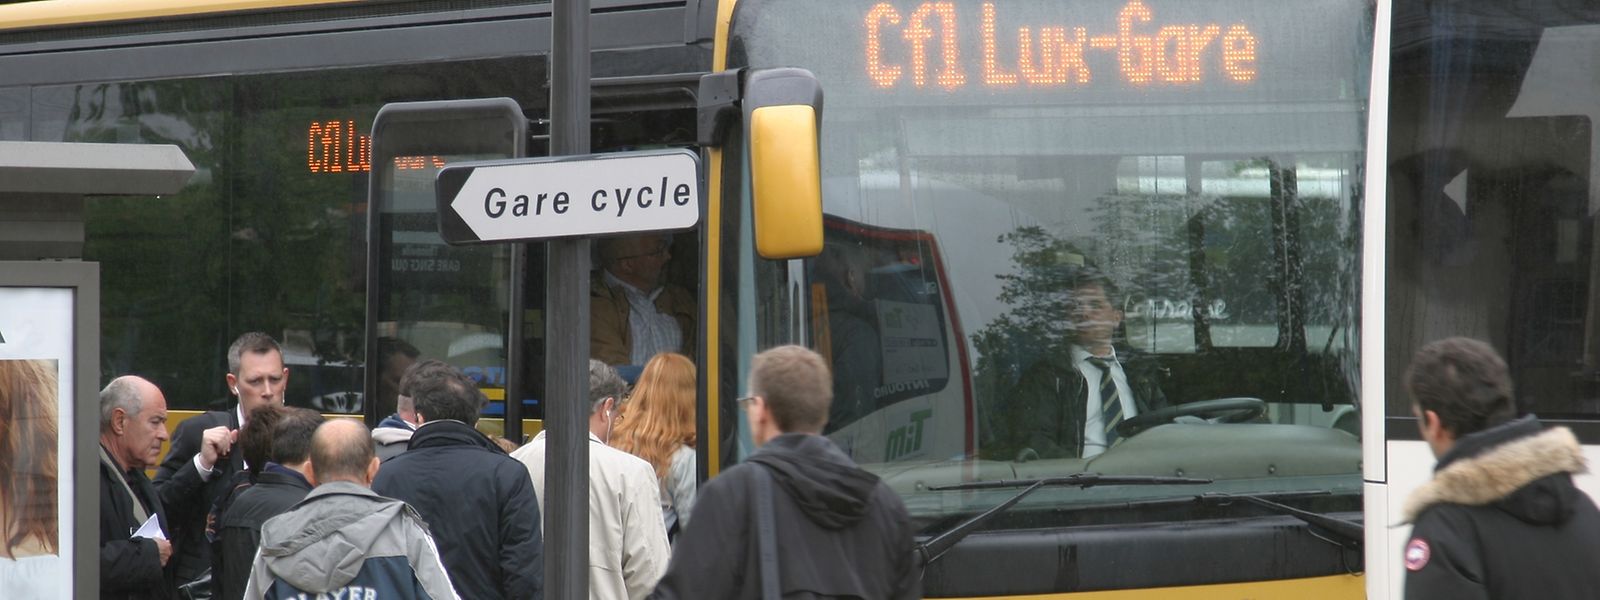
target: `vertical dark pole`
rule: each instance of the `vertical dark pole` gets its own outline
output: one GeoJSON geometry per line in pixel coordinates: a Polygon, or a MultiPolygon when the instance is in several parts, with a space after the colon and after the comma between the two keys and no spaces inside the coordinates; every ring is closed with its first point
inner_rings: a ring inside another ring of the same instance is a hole
{"type": "MultiPolygon", "coordinates": [[[[548,432],[546,466],[545,597],[553,600],[587,598],[588,528],[588,358],[590,353],[588,289],[589,245],[588,239],[554,240],[548,245],[545,423],[548,432]]],[[[589,0],[555,0],[553,7],[553,42],[551,54],[551,155],[576,155],[589,153],[590,98],[589,0]]]]}
{"type": "Polygon", "coordinates": [[[524,334],[524,317],[526,310],[527,243],[516,242],[508,245],[511,253],[510,260],[509,320],[507,332],[507,354],[503,436],[520,446],[523,442],[522,399],[526,394],[523,375],[526,358],[523,344],[524,334]]]}

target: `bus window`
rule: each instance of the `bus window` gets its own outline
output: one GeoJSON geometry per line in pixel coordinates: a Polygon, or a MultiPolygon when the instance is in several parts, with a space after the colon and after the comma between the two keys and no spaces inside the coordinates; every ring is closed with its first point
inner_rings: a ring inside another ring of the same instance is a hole
{"type": "MultiPolygon", "coordinates": [[[[1323,510],[1360,511],[1362,448],[1356,423],[1359,218],[1371,3],[1355,0],[1181,2],[1161,0],[1092,3],[955,1],[862,3],[852,19],[817,21],[816,4],[792,0],[741,0],[733,25],[733,67],[806,66],[828,91],[822,129],[824,251],[813,260],[752,264],[740,285],[741,349],[808,343],[832,361],[836,404],[826,434],[858,463],[884,477],[929,536],[1010,499],[1013,490],[943,490],[939,487],[1092,473],[1210,478],[1205,486],[1121,486],[1036,490],[985,527],[998,541],[965,555],[1003,562],[1023,555],[1054,562],[1067,545],[1005,534],[1062,527],[1204,520],[1219,514],[1186,503],[1200,493],[1257,494],[1317,490],[1323,510]]],[[[1211,580],[1141,569],[1138,577],[1088,575],[1081,581],[1048,568],[1009,591],[1036,594],[1190,584],[1211,580]]],[[[948,561],[927,571],[938,596],[982,589],[971,569],[948,561]]],[[[1299,554],[1297,572],[1343,573],[1337,550],[1299,554]]],[[[1106,538],[1105,553],[1143,562],[1146,556],[1131,536],[1106,538]]],[[[1295,577],[1268,567],[1248,575],[1230,565],[1229,581],[1295,577]]]]}
{"type": "Polygon", "coordinates": [[[951,379],[951,353],[960,337],[945,320],[949,313],[941,293],[947,278],[941,276],[936,241],[925,232],[901,231],[867,227],[837,219],[825,220],[825,250],[812,264],[810,282],[810,328],[815,347],[829,363],[834,379],[834,396],[827,431],[835,432],[901,401],[943,392],[951,379]]]}
{"type": "Polygon", "coordinates": [[[1548,420],[1596,418],[1600,416],[1600,319],[1596,295],[1600,266],[1596,255],[1597,209],[1600,205],[1600,152],[1594,127],[1600,104],[1592,86],[1580,85],[1596,67],[1595,49],[1600,43],[1600,14],[1591,8],[1503,11],[1500,3],[1478,1],[1435,6],[1412,2],[1396,3],[1391,94],[1387,218],[1390,225],[1387,277],[1386,396],[1391,438],[1418,439],[1401,376],[1415,350],[1430,341],[1451,336],[1475,337],[1491,343],[1508,361],[1520,408],[1548,420]]]}
{"type": "MultiPolygon", "coordinates": [[[[226,346],[243,331],[264,330],[282,342],[290,372],[289,404],[345,413],[362,411],[363,315],[365,311],[367,184],[371,170],[370,125],[378,109],[388,101],[495,96],[542,98],[544,60],[522,57],[496,59],[152,80],[81,83],[32,87],[25,110],[30,139],[46,141],[177,144],[196,166],[196,175],[181,193],[158,198],[90,199],[86,206],[85,259],[100,262],[104,276],[102,367],[107,375],[145,373],[165,391],[173,410],[227,407],[232,397],[224,388],[226,346]]],[[[439,283],[443,269],[460,263],[447,249],[404,232],[424,231],[404,215],[388,220],[401,233],[400,246],[410,252],[386,270],[425,286],[439,283]]],[[[418,340],[432,357],[451,352],[448,342],[418,340]]],[[[6,92],[0,92],[0,137],[8,130],[6,92]]],[[[422,166],[428,159],[419,156],[405,166],[422,166]]]]}

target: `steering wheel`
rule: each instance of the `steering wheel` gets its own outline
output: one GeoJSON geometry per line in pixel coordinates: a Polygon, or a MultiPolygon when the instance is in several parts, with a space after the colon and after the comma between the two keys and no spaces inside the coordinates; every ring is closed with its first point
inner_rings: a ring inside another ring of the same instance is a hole
{"type": "Polygon", "coordinates": [[[1116,427],[1118,435],[1125,437],[1132,436],[1152,427],[1173,422],[1179,417],[1190,416],[1200,417],[1215,423],[1236,423],[1254,420],[1266,412],[1266,403],[1258,398],[1236,397],[1193,402],[1171,406],[1136,415],[1121,422],[1116,427]]]}

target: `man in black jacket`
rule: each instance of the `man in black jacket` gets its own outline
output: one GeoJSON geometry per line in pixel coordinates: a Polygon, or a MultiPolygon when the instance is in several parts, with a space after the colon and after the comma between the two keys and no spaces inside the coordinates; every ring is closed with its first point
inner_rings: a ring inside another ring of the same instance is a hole
{"type": "Polygon", "coordinates": [[[1439,460],[1434,478],[1408,496],[1404,509],[1405,520],[1415,524],[1404,554],[1406,599],[1497,600],[1535,599],[1544,600],[1589,599],[1600,593],[1600,510],[1572,481],[1572,474],[1587,470],[1579,443],[1567,428],[1544,429],[1532,415],[1517,418],[1507,366],[1489,345],[1463,337],[1430,342],[1415,355],[1405,379],[1422,436],[1439,460]]]}
{"type": "Polygon", "coordinates": [[[238,600],[243,598],[255,554],[260,544],[261,527],[269,519],[285,512],[305,498],[313,488],[306,475],[312,438],[317,428],[324,420],[321,414],[305,408],[289,408],[270,431],[270,460],[265,463],[255,482],[236,497],[222,519],[219,568],[213,575],[218,582],[222,600],[238,600]]]}
{"type": "Polygon", "coordinates": [[[752,361],[748,388],[751,396],[740,401],[747,413],[753,439],[761,448],[744,464],[734,466],[701,488],[694,507],[692,526],[680,533],[668,571],[650,598],[708,600],[762,598],[760,540],[751,522],[756,511],[757,485],[771,485],[771,509],[775,535],[777,587],[782,597],[900,599],[921,597],[921,573],[913,551],[912,530],[904,504],[878,477],[857,467],[832,441],[820,435],[828,417],[833,383],[823,358],[800,346],[783,346],[757,354],[752,361]]]}
{"type": "MultiPolygon", "coordinates": [[[[199,492],[201,484],[200,475],[192,464],[180,469],[162,486],[153,485],[143,471],[154,464],[167,437],[166,427],[167,415],[165,397],[155,385],[139,377],[126,376],[115,379],[100,392],[99,512],[100,594],[101,599],[146,599],[163,600],[174,596],[173,546],[167,539],[171,530],[165,507],[172,500],[199,492]],[[162,534],[137,537],[133,535],[154,515],[162,534]]],[[[205,462],[212,463],[225,449],[222,439],[207,439],[199,451],[205,462]]]]}
{"type": "Polygon", "coordinates": [[[460,596],[477,600],[542,598],[542,548],[537,501],[527,469],[473,427],[486,401],[473,380],[449,365],[433,359],[416,363],[406,377],[420,423],[405,452],[384,462],[372,485],[373,492],[411,504],[428,523],[453,586],[460,596]]]}
{"type": "Polygon", "coordinates": [[[1015,424],[1013,431],[1019,432],[1018,456],[1031,458],[1092,457],[1101,454],[1121,441],[1115,425],[1129,418],[1168,405],[1160,386],[1156,366],[1145,358],[1115,346],[1114,341],[1123,319],[1110,279],[1086,269],[1076,275],[1071,294],[1072,343],[1065,350],[1035,363],[1023,373],[1012,395],[1018,403],[1018,409],[1011,411],[1015,424]]]}
{"type": "Polygon", "coordinates": [[[203,492],[178,499],[167,507],[172,517],[177,555],[176,569],[179,582],[186,583],[200,578],[210,566],[210,545],[205,537],[206,518],[215,503],[229,491],[237,473],[246,470],[241,452],[230,452],[216,465],[199,463],[199,450],[204,440],[211,438],[232,437],[252,409],[268,404],[283,404],[288,375],[278,343],[269,335],[259,332],[250,332],[242,335],[231,344],[228,353],[228,372],[225,378],[228,390],[238,397],[238,404],[232,410],[207,412],[183,421],[174,432],[170,449],[156,474],[156,485],[162,485],[188,464],[194,464],[205,483],[203,492]]]}

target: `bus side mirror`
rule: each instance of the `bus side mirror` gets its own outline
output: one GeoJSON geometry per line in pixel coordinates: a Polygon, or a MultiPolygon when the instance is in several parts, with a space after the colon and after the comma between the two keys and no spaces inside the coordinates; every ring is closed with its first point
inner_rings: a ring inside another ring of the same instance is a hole
{"type": "Polygon", "coordinates": [[[812,73],[799,67],[731,71],[703,76],[700,91],[700,143],[713,146],[720,143],[727,119],[741,113],[749,157],[756,253],[766,259],[788,259],[814,256],[821,252],[823,239],[819,144],[822,103],[822,88],[812,73]]]}

